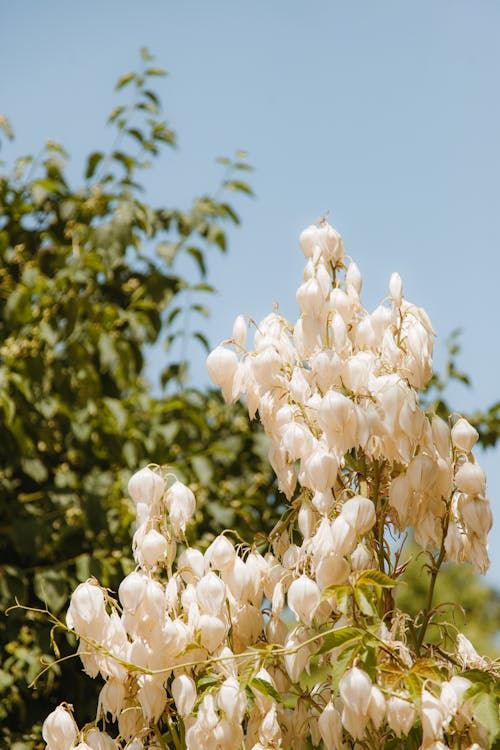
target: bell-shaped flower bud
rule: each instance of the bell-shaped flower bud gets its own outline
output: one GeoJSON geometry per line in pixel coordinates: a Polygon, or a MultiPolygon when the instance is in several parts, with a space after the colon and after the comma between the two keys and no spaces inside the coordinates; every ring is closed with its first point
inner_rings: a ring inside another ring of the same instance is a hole
{"type": "Polygon", "coordinates": [[[373,555],[365,544],[361,543],[360,542],[351,554],[351,563],[353,570],[358,571],[372,569],[374,566],[374,562],[373,555]]]}
{"type": "Polygon", "coordinates": [[[173,679],[171,686],[171,690],[175,703],[178,712],[183,719],[187,717],[191,712],[195,703],[197,695],[196,686],[194,680],[189,676],[185,674],[180,674],[173,679]]]}
{"type": "Polygon", "coordinates": [[[386,700],[381,690],[374,684],[371,689],[371,694],[368,709],[368,715],[373,724],[375,729],[379,729],[384,719],[386,710],[386,700]]]}
{"type": "Polygon", "coordinates": [[[76,740],[78,732],[74,719],[68,709],[62,705],[60,705],[46,717],[42,727],[42,737],[50,748],[71,748],[74,744],[76,740]]]}
{"type": "Polygon", "coordinates": [[[248,328],[247,323],[245,316],[240,314],[236,318],[233,325],[232,337],[235,345],[238,349],[244,349],[246,341],[248,328]]]}
{"type": "Polygon", "coordinates": [[[426,746],[441,739],[443,735],[443,726],[446,720],[447,711],[445,707],[438,698],[434,697],[430,692],[424,689],[422,692],[422,706],[421,713],[423,736],[423,745],[426,746]]]}
{"type": "Polygon", "coordinates": [[[118,590],[119,599],[125,611],[134,614],[140,605],[145,595],[147,587],[147,576],[143,573],[134,571],[124,578],[120,584],[118,590]]]}
{"type": "Polygon", "coordinates": [[[215,616],[219,615],[222,609],[226,596],[226,588],[224,583],[215,573],[211,572],[202,577],[196,586],[196,596],[201,609],[204,613],[215,616]]]}
{"type": "Polygon", "coordinates": [[[356,531],[346,520],[341,514],[335,519],[331,525],[331,530],[333,545],[333,550],[337,555],[342,556],[351,553],[355,545],[356,531]]]}
{"type": "Polygon", "coordinates": [[[485,498],[465,496],[460,504],[460,513],[463,520],[467,526],[468,530],[473,532],[480,537],[486,537],[492,526],[493,520],[489,501],[485,498]]]}
{"type": "Polygon", "coordinates": [[[396,307],[400,307],[402,300],[403,286],[402,281],[400,276],[397,272],[393,272],[390,278],[389,285],[389,291],[391,299],[395,306],[396,307]]]}
{"type": "Polygon", "coordinates": [[[319,242],[318,237],[318,225],[312,224],[302,231],[299,236],[299,240],[302,251],[306,258],[311,258],[314,252],[314,248],[317,247],[319,242]]]}
{"type": "Polygon", "coordinates": [[[356,495],[344,503],[341,510],[341,515],[356,532],[359,536],[366,533],[372,528],[375,523],[376,517],[374,503],[369,499],[360,495],[356,495]]]}
{"type": "Polygon", "coordinates": [[[451,430],[451,438],[455,448],[466,453],[470,453],[472,449],[479,437],[477,430],[464,418],[459,418],[451,430]]]}
{"type": "Polygon", "coordinates": [[[199,617],[200,643],[208,651],[212,653],[220,646],[226,635],[227,631],[227,626],[222,620],[217,617],[210,615],[204,614],[199,617]]]}
{"type": "Polygon", "coordinates": [[[400,529],[404,529],[408,525],[410,510],[410,506],[412,495],[412,491],[409,480],[404,473],[392,480],[389,490],[389,505],[396,511],[400,529]]]}
{"type": "Polygon", "coordinates": [[[340,714],[334,706],[332,702],[329,701],[320,715],[318,721],[318,726],[321,737],[325,745],[326,750],[336,750],[342,746],[342,726],[340,714]]]}
{"type": "Polygon", "coordinates": [[[207,369],[210,377],[214,384],[221,387],[224,399],[228,402],[232,400],[232,386],[238,363],[237,355],[231,350],[219,345],[207,356],[207,369]]]}
{"type": "Polygon", "coordinates": [[[66,618],[66,622],[69,627],[84,635],[91,637],[97,637],[102,631],[107,617],[103,592],[99,586],[91,581],[88,581],[78,585],[71,597],[70,605],[67,612],[66,618]]]}
{"type": "Polygon", "coordinates": [[[351,262],[348,267],[346,273],[345,279],[346,287],[348,291],[352,290],[359,295],[361,291],[362,285],[362,276],[360,270],[355,262],[351,262]]]}
{"type": "Polygon", "coordinates": [[[326,300],[320,285],[316,278],[310,278],[299,287],[296,293],[296,299],[302,314],[310,317],[319,319],[323,317],[326,311],[326,300]]]}
{"type": "Polygon", "coordinates": [[[167,698],[166,692],[162,684],[163,678],[153,675],[141,675],[139,679],[139,688],[137,695],[144,717],[147,722],[157,722],[162,714],[166,704],[167,698]]]}
{"type": "Polygon", "coordinates": [[[185,583],[193,583],[203,577],[205,570],[205,560],[203,554],[198,550],[194,548],[188,547],[181,554],[178,559],[177,569],[185,583]]]}
{"type": "Polygon", "coordinates": [[[320,602],[321,594],[318,585],[304,574],[297,579],[293,581],[288,590],[288,605],[298,619],[310,625],[316,609],[320,602]]]}
{"type": "Polygon", "coordinates": [[[152,529],[147,532],[138,545],[138,551],[141,562],[150,568],[155,567],[166,558],[168,546],[167,541],[164,536],[154,529],[152,529]]]}
{"type": "Polygon", "coordinates": [[[234,561],[236,554],[234,547],[230,540],[224,535],[217,536],[205,552],[205,560],[213,570],[223,570],[232,565],[234,561]]]}
{"type": "Polygon", "coordinates": [[[386,716],[388,724],[398,737],[401,737],[408,734],[416,718],[416,710],[412,703],[405,699],[399,696],[390,696],[386,702],[386,716]]]}
{"type": "Polygon", "coordinates": [[[278,741],[281,733],[280,727],[277,716],[276,707],[274,704],[264,717],[260,726],[259,738],[264,745],[266,747],[278,741]]]}
{"type": "Polygon", "coordinates": [[[431,490],[437,478],[437,466],[435,461],[428,455],[424,453],[420,453],[414,457],[408,466],[407,475],[411,487],[415,492],[427,493],[431,490]]]}
{"type": "Polygon", "coordinates": [[[242,690],[238,681],[235,677],[228,677],[223,683],[220,688],[217,695],[217,701],[218,705],[224,712],[228,721],[234,724],[239,724],[242,722],[247,703],[246,693],[242,690]]]}
{"type": "Polygon", "coordinates": [[[322,557],[316,567],[316,580],[321,590],[329,586],[345,583],[350,573],[350,567],[345,558],[338,556],[334,552],[322,557]]]}
{"type": "Polygon", "coordinates": [[[297,682],[299,677],[306,667],[311,653],[310,647],[307,646],[299,647],[308,637],[307,629],[300,629],[289,632],[286,638],[285,647],[289,652],[284,657],[285,667],[289,677],[292,682],[297,682]]]}
{"type": "Polygon", "coordinates": [[[329,489],[334,486],[339,468],[339,461],[335,455],[319,445],[313,451],[303,459],[301,466],[303,467],[299,480],[304,485],[316,491],[325,492],[329,489]]]}
{"type": "Polygon", "coordinates": [[[353,667],[346,671],[339,683],[339,689],[342,700],[345,706],[351,711],[362,715],[366,715],[371,697],[372,683],[367,673],[357,667],[353,667]]]}
{"type": "Polygon", "coordinates": [[[478,464],[468,462],[461,465],[455,475],[455,482],[457,489],[461,492],[472,495],[485,493],[486,478],[484,472],[478,464]]]}
{"type": "Polygon", "coordinates": [[[113,720],[116,720],[122,710],[125,700],[126,692],[124,683],[119,679],[112,677],[105,684],[102,688],[99,695],[98,717],[102,713],[103,715],[110,714],[113,720]]]}
{"type": "Polygon", "coordinates": [[[128,492],[135,504],[143,503],[149,506],[153,505],[159,501],[164,493],[165,483],[161,476],[157,472],[146,467],[132,475],[128,483],[128,492]]]}
{"type": "Polygon", "coordinates": [[[313,437],[310,431],[305,425],[296,422],[292,422],[284,428],[282,435],[281,446],[288,456],[288,460],[292,462],[304,456],[310,455],[313,445],[313,437]]]}
{"type": "Polygon", "coordinates": [[[178,481],[175,481],[168,491],[165,499],[171,525],[173,530],[176,535],[184,533],[186,526],[191,519],[194,513],[196,505],[195,497],[191,489],[178,481]]]}

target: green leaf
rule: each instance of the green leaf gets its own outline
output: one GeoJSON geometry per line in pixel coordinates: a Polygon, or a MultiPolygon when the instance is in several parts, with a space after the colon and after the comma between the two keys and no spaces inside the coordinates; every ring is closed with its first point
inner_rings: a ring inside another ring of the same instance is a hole
{"type": "Polygon", "coordinates": [[[136,74],[132,72],[124,74],[119,78],[117,83],[115,87],[116,90],[120,90],[126,86],[131,82],[136,79],[136,74]]]}
{"type": "Polygon", "coordinates": [[[159,67],[150,67],[145,70],[145,75],[150,76],[158,76],[163,77],[167,75],[167,71],[159,67]]]}
{"type": "Polygon", "coordinates": [[[89,155],[87,162],[87,166],[85,174],[86,179],[90,179],[94,176],[96,169],[98,165],[102,160],[104,156],[102,152],[94,152],[89,155]]]}
{"type": "Polygon", "coordinates": [[[254,677],[249,683],[251,687],[268,696],[272,698],[277,702],[281,704],[281,697],[272,684],[262,678],[254,677]]]}
{"type": "Polygon", "coordinates": [[[366,584],[378,586],[385,588],[392,588],[396,586],[396,582],[384,573],[375,569],[373,570],[367,570],[362,572],[358,578],[355,585],[358,586],[358,584],[364,585],[366,584]]]}
{"type": "Polygon", "coordinates": [[[475,697],[473,704],[474,708],[474,716],[487,730],[489,738],[489,746],[490,748],[500,732],[499,704],[498,699],[490,693],[482,693],[475,697]]]}
{"type": "Polygon", "coordinates": [[[233,191],[242,192],[250,196],[254,196],[254,193],[250,187],[247,183],[240,180],[226,180],[223,184],[224,188],[233,191]]]}
{"type": "Polygon", "coordinates": [[[319,654],[326,653],[341,647],[353,644],[361,639],[363,635],[363,632],[356,628],[350,627],[342,627],[326,635],[322,645],[317,652],[319,654]]]}
{"type": "Polygon", "coordinates": [[[372,590],[364,585],[360,584],[355,586],[354,591],[355,600],[362,612],[366,615],[372,617],[376,616],[377,612],[375,604],[372,590]]]}

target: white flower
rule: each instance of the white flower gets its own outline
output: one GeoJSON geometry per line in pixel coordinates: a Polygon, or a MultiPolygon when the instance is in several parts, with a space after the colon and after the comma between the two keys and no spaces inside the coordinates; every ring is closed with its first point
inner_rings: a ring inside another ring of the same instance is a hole
{"type": "Polygon", "coordinates": [[[63,748],[69,748],[75,743],[77,736],[77,728],[74,720],[69,710],[61,705],[48,715],[43,724],[42,729],[42,734],[43,738],[51,750],[63,750],[63,748]]]}
{"type": "Polygon", "coordinates": [[[214,384],[222,388],[224,398],[227,402],[232,400],[232,386],[238,363],[237,355],[231,350],[219,345],[207,356],[207,370],[214,384]]]}
{"type": "Polygon", "coordinates": [[[184,673],[175,677],[171,685],[172,697],[173,695],[177,710],[182,718],[184,718],[190,714],[195,703],[197,694],[196,687],[193,679],[184,673]]]}
{"type": "Polygon", "coordinates": [[[479,438],[479,434],[465,418],[459,418],[451,430],[451,437],[453,444],[457,449],[465,452],[466,453],[470,453],[473,447],[479,438]]]}
{"type": "Polygon", "coordinates": [[[133,474],[128,483],[128,491],[132,499],[136,504],[143,503],[149,506],[156,504],[161,498],[163,494],[165,486],[165,482],[157,472],[153,471],[150,468],[146,467],[133,474]]]}
{"type": "Polygon", "coordinates": [[[292,582],[288,591],[288,605],[298,619],[310,625],[316,609],[319,604],[321,595],[318,585],[304,574],[292,582]]]}

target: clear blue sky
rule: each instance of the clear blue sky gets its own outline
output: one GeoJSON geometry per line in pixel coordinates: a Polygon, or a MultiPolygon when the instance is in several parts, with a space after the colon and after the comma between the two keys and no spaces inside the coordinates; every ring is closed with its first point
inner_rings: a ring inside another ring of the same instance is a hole
{"type": "MultiPolygon", "coordinates": [[[[438,333],[437,362],[444,338],[455,328],[463,327],[461,365],[473,378],[473,389],[454,388],[451,395],[456,410],[471,410],[500,399],[499,354],[500,205],[500,4],[495,0],[311,0],[307,3],[294,0],[239,2],[233,0],[137,1],[0,0],[0,110],[12,119],[17,142],[3,152],[4,158],[23,152],[36,152],[48,137],[61,141],[73,156],[73,175],[79,175],[84,154],[110,141],[103,124],[114,102],[110,92],[119,74],[135,66],[140,46],[147,45],[171,76],[159,85],[167,117],[179,134],[179,151],[167,156],[148,178],[148,199],[157,204],[183,205],[196,193],[211,189],[219,177],[212,158],[246,148],[256,169],[250,180],[258,198],[238,203],[244,226],[230,233],[231,254],[210,261],[210,279],[219,289],[208,330],[213,343],[229,335],[234,317],[241,311],[262,318],[277,301],[287,317],[296,316],[294,296],[304,262],[297,245],[298,232],[327,209],[364,276],[364,303],[372,308],[386,293],[390,273],[397,269],[403,278],[407,297],[427,310],[438,333]]],[[[500,454],[491,451],[482,457],[497,525],[491,536],[492,569],[487,577],[500,587],[500,454]]],[[[193,381],[199,384],[206,382],[202,355],[193,349],[193,381]]]]}

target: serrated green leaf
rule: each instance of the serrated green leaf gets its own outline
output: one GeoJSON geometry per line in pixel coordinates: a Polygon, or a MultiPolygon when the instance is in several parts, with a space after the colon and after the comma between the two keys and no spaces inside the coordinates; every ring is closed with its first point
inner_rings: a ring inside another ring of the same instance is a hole
{"type": "Polygon", "coordinates": [[[363,632],[356,628],[350,627],[342,627],[326,635],[320,648],[316,653],[320,654],[332,651],[343,646],[351,645],[357,641],[360,641],[363,635],[363,632]]]}
{"type": "Polygon", "coordinates": [[[375,569],[373,570],[367,570],[362,572],[359,576],[356,582],[356,586],[359,584],[364,585],[366,584],[379,586],[383,588],[392,588],[396,586],[396,582],[384,573],[375,569]]]}
{"type": "Polygon", "coordinates": [[[251,687],[268,696],[272,698],[277,702],[281,702],[281,698],[279,694],[273,686],[266,680],[256,677],[254,677],[249,683],[251,687]]]}

